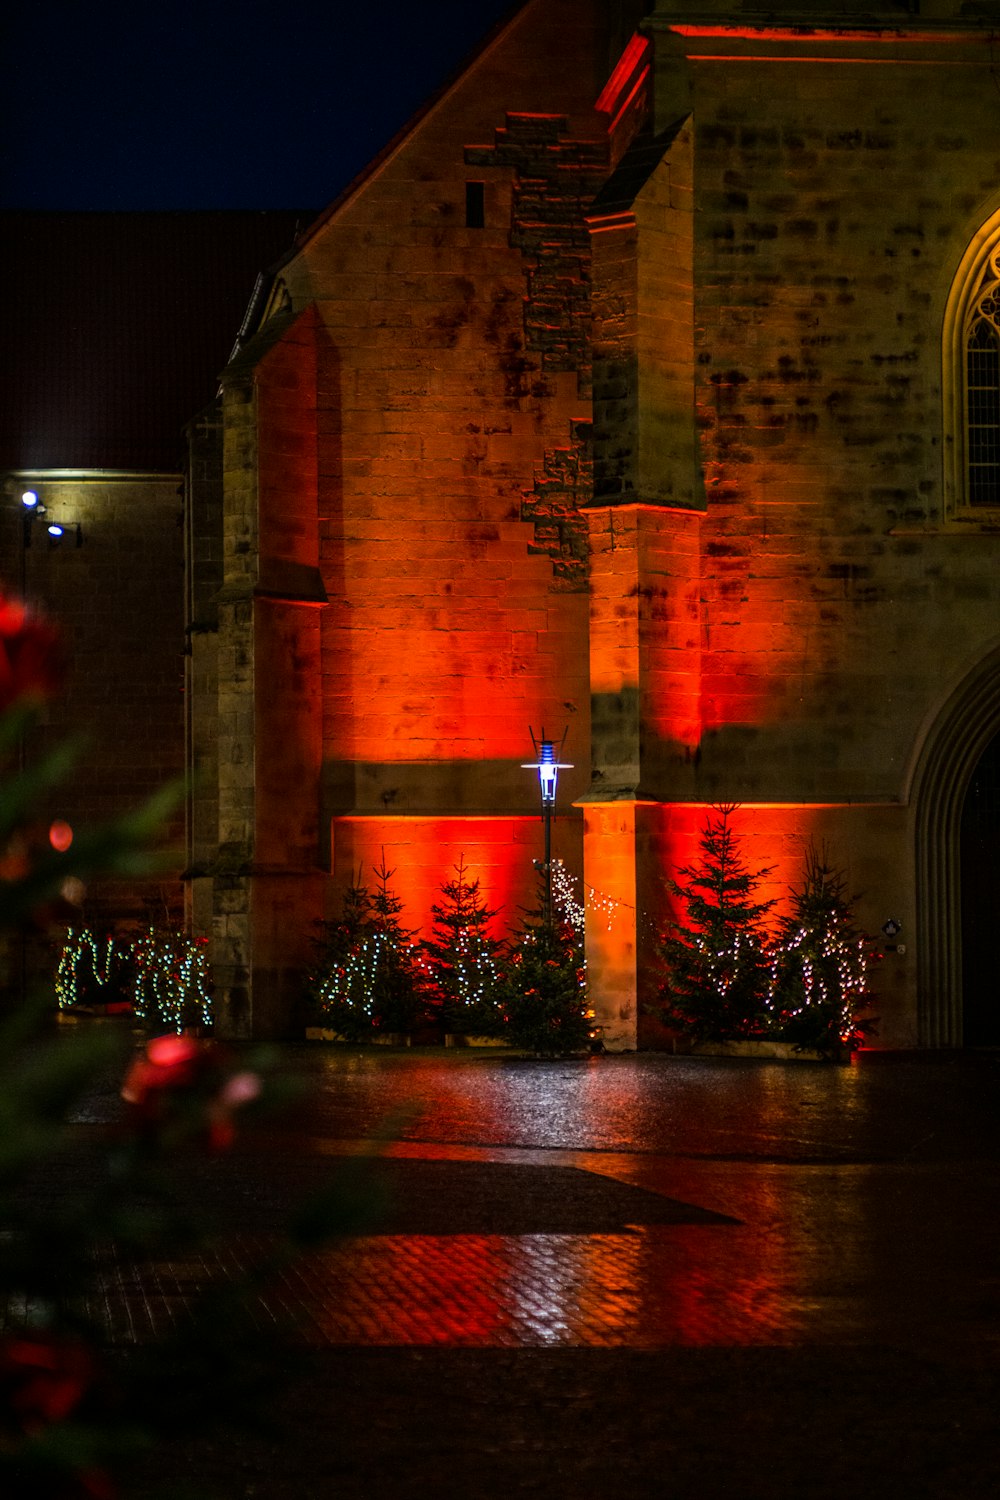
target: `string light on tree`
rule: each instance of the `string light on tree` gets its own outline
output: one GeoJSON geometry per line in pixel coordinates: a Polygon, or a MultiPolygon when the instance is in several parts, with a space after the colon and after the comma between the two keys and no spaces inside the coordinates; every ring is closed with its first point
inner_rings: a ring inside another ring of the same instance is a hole
{"type": "Polygon", "coordinates": [[[134,1008],[139,1019],[157,1019],[180,1034],[186,1027],[193,1025],[210,1026],[212,1018],[212,1006],[207,963],[207,939],[189,939],[183,935],[161,932],[151,928],[132,944],[131,955],[135,969],[134,1008]]]}
{"type": "Polygon", "coordinates": [[[101,941],[88,929],[68,929],[56,973],[55,987],[59,1007],[64,1010],[86,1002],[103,1005],[117,1001],[130,1003],[138,1019],[158,1022],[178,1032],[191,1025],[211,1026],[213,1006],[208,970],[206,939],[189,939],[184,935],[150,930],[128,943],[109,936],[101,941]]]}
{"type": "Polygon", "coordinates": [[[113,976],[123,957],[112,935],[99,940],[89,929],[69,928],[66,934],[55,977],[55,989],[58,1007],[65,1010],[82,1003],[87,995],[96,1004],[106,1004],[113,981],[113,976]],[[90,990],[96,986],[97,993],[90,996],[90,990]]]}

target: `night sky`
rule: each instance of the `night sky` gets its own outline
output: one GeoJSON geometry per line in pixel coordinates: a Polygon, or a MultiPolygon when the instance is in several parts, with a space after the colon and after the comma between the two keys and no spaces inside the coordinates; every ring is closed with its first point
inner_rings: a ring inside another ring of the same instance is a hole
{"type": "Polygon", "coordinates": [[[270,0],[132,0],[22,0],[0,29],[5,61],[3,146],[0,208],[23,210],[323,209],[511,8],[511,0],[270,0]]]}

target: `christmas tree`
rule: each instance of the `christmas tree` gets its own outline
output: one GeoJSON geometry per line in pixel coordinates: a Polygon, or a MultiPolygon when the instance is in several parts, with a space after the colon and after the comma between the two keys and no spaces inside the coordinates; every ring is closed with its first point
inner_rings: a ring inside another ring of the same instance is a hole
{"type": "Polygon", "coordinates": [[[829,866],[824,855],[811,848],[807,856],[802,888],[793,894],[792,910],[781,924],[774,952],[773,1026],[780,1038],[834,1054],[851,1049],[877,1025],[873,1019],[861,1019],[871,1002],[867,979],[873,954],[872,942],[856,927],[842,874],[829,866]]]}
{"type": "Polygon", "coordinates": [[[417,950],[413,942],[414,934],[403,927],[400,918],[402,903],[389,885],[395,870],[386,870],[384,857],[374,872],[377,883],[374,891],[364,883],[361,870],[344,892],[340,920],[325,923],[309,988],[310,998],[329,1025],[348,1041],[369,1040],[374,1033],[407,1032],[418,1022],[421,1008],[417,950]]]}
{"type": "Polygon", "coordinates": [[[775,902],[755,899],[758,884],[771,870],[749,871],[741,855],[738,837],[731,824],[736,804],[717,806],[700,839],[701,863],[682,868],[667,887],[686,909],[686,920],[672,923],[661,940],[659,950],[665,972],[659,1009],[665,1025],[697,1040],[747,1038],[764,1035],[768,1031],[770,977],[765,920],[775,902]]]}
{"type": "Polygon", "coordinates": [[[592,1014],[587,1010],[582,923],[574,918],[583,910],[568,903],[565,882],[554,882],[551,920],[546,920],[546,889],[541,890],[538,909],[532,912],[510,946],[504,988],[505,1038],[510,1045],[544,1055],[564,1055],[591,1049],[592,1014]]]}
{"type": "Polygon", "coordinates": [[[408,1032],[419,1023],[423,1016],[422,976],[415,930],[405,928],[400,920],[403,904],[389,884],[396,870],[387,870],[383,851],[380,865],[372,869],[377,883],[371,897],[368,931],[372,954],[369,971],[374,1025],[385,1032],[408,1032]]]}
{"type": "Polygon", "coordinates": [[[325,1022],[349,1041],[365,1040],[372,1031],[372,1014],[368,1002],[364,958],[364,939],[371,908],[371,896],[359,869],[356,878],[343,892],[340,918],[321,923],[321,933],[316,943],[315,962],[307,984],[308,998],[325,1022]]]}
{"type": "Polygon", "coordinates": [[[437,1017],[446,1033],[495,1035],[502,1024],[502,988],[501,957],[505,945],[491,936],[490,925],[499,912],[487,907],[478,878],[470,881],[463,855],[454,869],[455,877],[441,886],[443,901],[432,906],[434,921],[433,936],[422,943],[437,1017]]]}

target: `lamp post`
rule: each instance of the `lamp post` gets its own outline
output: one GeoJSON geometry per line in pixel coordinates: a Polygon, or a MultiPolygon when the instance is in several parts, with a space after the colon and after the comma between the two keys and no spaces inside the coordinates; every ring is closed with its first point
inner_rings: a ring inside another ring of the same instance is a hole
{"type": "MultiPolygon", "coordinates": [[[[558,770],[572,768],[572,763],[566,763],[556,759],[553,742],[545,737],[543,726],[540,739],[536,739],[534,732],[530,729],[536,760],[531,763],[523,763],[522,769],[535,769],[538,775],[541,803],[541,813],[544,824],[544,858],[543,871],[545,876],[544,919],[547,928],[551,923],[552,907],[551,822],[556,803],[558,770]]],[[[566,740],[564,731],[562,744],[566,740]]]]}

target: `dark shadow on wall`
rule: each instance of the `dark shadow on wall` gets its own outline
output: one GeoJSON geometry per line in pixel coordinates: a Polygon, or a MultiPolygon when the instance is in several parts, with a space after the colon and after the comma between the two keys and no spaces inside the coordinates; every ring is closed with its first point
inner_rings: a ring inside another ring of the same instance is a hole
{"type": "MultiPolygon", "coordinates": [[[[532,769],[524,769],[520,763],[502,759],[386,763],[325,761],[321,799],[321,828],[337,816],[397,816],[449,818],[495,816],[532,818],[539,815],[537,780],[532,769]]],[[[563,816],[571,814],[574,800],[584,793],[589,783],[589,767],[576,767],[560,775],[557,810],[563,816]]],[[[528,744],[525,762],[532,753],[528,744]]]]}

